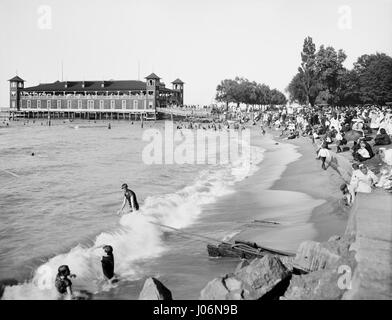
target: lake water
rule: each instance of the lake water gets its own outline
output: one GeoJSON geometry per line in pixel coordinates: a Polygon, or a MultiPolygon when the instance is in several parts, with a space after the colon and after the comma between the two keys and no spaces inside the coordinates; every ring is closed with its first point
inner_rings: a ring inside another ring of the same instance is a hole
{"type": "Polygon", "coordinates": [[[233,163],[220,165],[196,164],[147,165],[142,160],[143,151],[149,142],[142,139],[143,131],[155,129],[163,135],[164,123],[145,123],[143,130],[139,123],[132,124],[124,121],[112,122],[112,130],[107,130],[107,122],[58,122],[50,127],[43,125],[38,121],[34,124],[11,123],[10,127],[0,129],[0,279],[17,279],[19,284],[5,289],[3,299],[56,299],[56,292],[52,285],[58,265],[67,264],[78,277],[72,280],[74,290],[86,290],[94,294],[94,299],[136,299],[147,275],[157,277],[172,290],[174,298],[196,299],[207,282],[217,275],[232,271],[238,261],[234,259],[212,259],[207,256],[205,241],[158,226],[154,223],[164,224],[181,230],[220,240],[229,238],[239,232],[243,224],[236,209],[225,206],[225,197],[231,197],[244,180],[258,170],[263,158],[264,149],[259,146],[251,146],[251,160],[246,156],[233,163]],[[100,261],[103,252],[98,246],[108,243],[114,247],[115,272],[121,280],[114,287],[104,284],[100,261]],[[123,197],[120,185],[125,182],[136,192],[141,209],[137,214],[117,216],[123,197]]]}

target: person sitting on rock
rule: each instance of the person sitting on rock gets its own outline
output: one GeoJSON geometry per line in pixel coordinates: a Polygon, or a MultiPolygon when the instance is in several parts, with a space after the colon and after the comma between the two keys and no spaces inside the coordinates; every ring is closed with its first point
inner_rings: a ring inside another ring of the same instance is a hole
{"type": "Polygon", "coordinates": [[[391,144],[391,139],[384,128],[381,128],[380,131],[380,133],[376,135],[375,140],[375,144],[373,145],[387,145],[391,144]]]}

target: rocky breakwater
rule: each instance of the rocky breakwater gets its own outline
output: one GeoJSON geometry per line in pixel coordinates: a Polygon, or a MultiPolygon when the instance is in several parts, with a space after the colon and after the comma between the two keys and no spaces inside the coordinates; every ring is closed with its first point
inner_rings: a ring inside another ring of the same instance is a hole
{"type": "Polygon", "coordinates": [[[275,255],[269,255],[248,261],[242,260],[234,272],[212,280],[207,285],[201,292],[200,299],[205,300],[270,300],[285,299],[289,300],[306,299],[320,299],[324,300],[341,299],[346,290],[350,288],[350,270],[354,270],[356,263],[354,256],[355,252],[349,249],[355,238],[349,235],[334,236],[325,242],[306,241],[300,244],[295,257],[283,257],[275,255]]]}

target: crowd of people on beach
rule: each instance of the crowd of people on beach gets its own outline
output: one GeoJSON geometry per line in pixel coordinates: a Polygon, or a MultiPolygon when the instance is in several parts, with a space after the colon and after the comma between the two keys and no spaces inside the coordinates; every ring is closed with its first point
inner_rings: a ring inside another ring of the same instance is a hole
{"type": "Polygon", "coordinates": [[[334,164],[333,158],[338,154],[348,158],[352,165],[351,179],[343,183],[340,188],[347,205],[351,205],[357,193],[370,193],[375,188],[382,188],[392,193],[392,108],[387,106],[366,105],[368,106],[358,106],[336,107],[326,106],[302,107],[289,113],[285,107],[267,110],[262,117],[262,127],[266,127],[280,131],[280,138],[295,139],[301,137],[309,137],[316,148],[317,159],[321,160],[321,168],[325,170],[334,164]],[[333,152],[332,146],[336,148],[333,152]]]}

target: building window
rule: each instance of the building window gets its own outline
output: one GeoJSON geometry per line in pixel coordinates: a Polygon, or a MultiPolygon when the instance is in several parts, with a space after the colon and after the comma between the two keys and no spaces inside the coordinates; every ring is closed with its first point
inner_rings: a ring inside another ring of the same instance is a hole
{"type": "Polygon", "coordinates": [[[122,100],[122,109],[126,109],[126,100],[122,100]]]}
{"type": "Polygon", "coordinates": [[[78,109],[82,109],[82,101],[80,100],[78,100],[78,109]]]}
{"type": "Polygon", "coordinates": [[[57,108],[60,109],[61,107],[61,100],[57,100],[57,108]]]}
{"type": "Polygon", "coordinates": [[[16,92],[14,91],[12,91],[11,94],[12,97],[15,97],[16,96],[16,92]]]}
{"type": "Polygon", "coordinates": [[[100,100],[99,105],[100,105],[100,109],[104,109],[104,101],[102,100],[100,100]]]}
{"type": "Polygon", "coordinates": [[[134,100],[133,103],[133,108],[136,109],[138,108],[138,100],[134,100]]]}
{"type": "Polygon", "coordinates": [[[12,82],[11,85],[12,88],[16,88],[17,84],[14,82],[12,82]]]}
{"type": "Polygon", "coordinates": [[[70,109],[71,109],[72,105],[72,101],[71,100],[67,100],[67,108],[70,109]]]}
{"type": "Polygon", "coordinates": [[[154,83],[153,80],[149,80],[149,86],[153,86],[154,83]]]}
{"type": "Polygon", "coordinates": [[[88,103],[88,109],[94,109],[94,101],[93,100],[89,100],[88,103]]]}
{"type": "Polygon", "coordinates": [[[41,100],[37,100],[37,108],[41,108],[41,100]]]}
{"type": "Polygon", "coordinates": [[[110,103],[110,105],[111,109],[115,109],[115,100],[111,100],[110,103]]]}
{"type": "Polygon", "coordinates": [[[31,108],[31,100],[27,100],[27,108],[31,108]]]}
{"type": "Polygon", "coordinates": [[[23,84],[21,83],[19,83],[18,86],[19,88],[23,88],[23,84]]]}
{"type": "Polygon", "coordinates": [[[51,107],[51,100],[47,100],[47,108],[50,109],[51,107]]]}
{"type": "Polygon", "coordinates": [[[152,109],[153,107],[153,103],[151,100],[149,103],[149,108],[152,109]]]}
{"type": "Polygon", "coordinates": [[[11,108],[15,108],[16,107],[16,103],[17,102],[13,101],[11,103],[11,108]]]}

